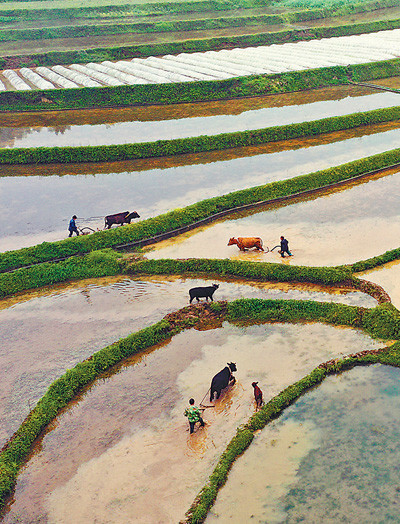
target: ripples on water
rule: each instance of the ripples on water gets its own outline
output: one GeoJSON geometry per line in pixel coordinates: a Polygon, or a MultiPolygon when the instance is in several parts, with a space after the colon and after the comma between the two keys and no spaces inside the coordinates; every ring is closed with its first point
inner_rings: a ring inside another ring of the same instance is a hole
{"type": "Polygon", "coordinates": [[[398,521],[400,478],[399,460],[400,456],[400,373],[398,369],[385,366],[376,366],[367,368],[359,368],[325,380],[322,385],[303,396],[275,422],[257,435],[250,448],[234,465],[225,486],[219,493],[217,501],[206,522],[231,523],[253,522],[274,524],[278,523],[315,522],[377,523],[398,521]],[[241,498],[246,504],[237,503],[241,498]]]}
{"type": "Polygon", "coordinates": [[[17,517],[26,522],[34,522],[39,514],[44,522],[64,524],[82,524],[95,521],[119,524],[123,522],[178,522],[206,480],[213,466],[240,424],[247,420],[254,410],[251,381],[258,380],[267,400],[329,358],[354,351],[379,347],[378,343],[357,331],[316,324],[304,325],[284,325],[280,324],[239,327],[224,323],[223,328],[205,331],[190,330],[176,336],[169,342],[125,362],[96,383],[58,419],[41,441],[33,456],[19,477],[13,504],[3,522],[9,524],[17,517]],[[204,416],[207,426],[190,437],[183,412],[190,397],[194,397],[198,404],[207,393],[212,376],[231,360],[237,363],[237,384],[224,393],[214,409],[207,409],[204,416]]]}

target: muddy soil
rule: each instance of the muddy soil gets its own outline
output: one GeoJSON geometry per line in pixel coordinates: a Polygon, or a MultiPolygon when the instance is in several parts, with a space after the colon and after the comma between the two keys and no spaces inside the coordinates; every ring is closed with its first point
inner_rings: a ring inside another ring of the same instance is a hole
{"type": "Polygon", "coordinates": [[[330,266],[351,263],[381,254],[388,250],[398,247],[400,208],[397,197],[397,192],[400,188],[400,178],[398,173],[330,194],[326,193],[320,198],[312,198],[281,207],[271,207],[266,211],[255,211],[251,214],[237,214],[215,224],[159,243],[153,247],[146,248],[145,255],[149,258],[228,258],[238,260],[278,262],[297,265],[330,266]],[[228,246],[228,242],[231,237],[262,237],[265,246],[270,249],[278,245],[281,234],[289,240],[289,248],[294,256],[281,258],[277,249],[269,253],[253,250],[241,252],[236,245],[228,246]]]}
{"type": "Polygon", "coordinates": [[[13,433],[50,384],[68,369],[108,344],[135,331],[159,321],[168,313],[186,306],[189,302],[189,288],[218,282],[220,287],[214,295],[215,300],[231,300],[241,298],[259,298],[313,300],[344,303],[372,308],[377,302],[367,295],[346,289],[324,287],[300,284],[273,284],[235,280],[225,281],[218,279],[208,282],[203,279],[191,279],[167,277],[152,277],[140,278],[114,277],[89,280],[68,285],[61,285],[13,297],[2,301],[0,313],[0,331],[2,335],[2,345],[0,353],[1,382],[0,391],[0,417],[2,421],[0,432],[0,447],[13,433]]]}
{"type": "Polygon", "coordinates": [[[400,376],[398,369],[385,366],[375,366],[366,368],[358,368],[334,377],[327,378],[320,386],[301,398],[284,412],[278,421],[271,424],[256,436],[248,451],[236,461],[205,523],[227,523],[238,524],[244,522],[292,523],[299,522],[388,522],[397,520],[400,475],[397,466],[400,454],[399,439],[400,412],[399,408],[400,376]],[[236,504],[238,493],[247,504],[236,504]]]}
{"type": "Polygon", "coordinates": [[[16,492],[3,522],[9,524],[18,520],[33,522],[40,517],[42,523],[85,523],[89,521],[110,522],[178,522],[206,479],[213,465],[240,424],[247,420],[254,410],[251,381],[258,380],[267,400],[314,368],[319,363],[340,354],[379,347],[379,343],[354,330],[318,325],[265,325],[239,328],[225,323],[222,329],[207,331],[188,331],[173,338],[171,342],[124,363],[113,375],[98,380],[86,394],[60,417],[40,442],[18,480],[16,492]],[[205,429],[199,429],[191,438],[187,431],[187,423],[182,414],[189,398],[193,396],[198,404],[206,395],[211,377],[228,362],[236,362],[238,368],[236,385],[228,390],[214,406],[204,412],[205,429]]]}
{"type": "Polygon", "coordinates": [[[69,219],[75,213],[78,217],[77,225],[103,229],[105,215],[126,210],[136,210],[143,219],[194,203],[203,199],[225,194],[235,190],[290,178],[340,164],[397,147],[399,142],[400,130],[396,129],[372,135],[366,135],[345,140],[345,135],[340,135],[343,141],[330,143],[319,145],[319,140],[311,142],[312,147],[298,149],[211,163],[206,166],[199,164],[138,172],[109,173],[92,176],[57,176],[58,170],[54,169],[54,177],[7,177],[2,179],[3,190],[0,194],[0,211],[6,216],[10,208],[19,210],[12,220],[4,222],[0,242],[0,251],[15,249],[43,242],[66,238],[69,219]]]}

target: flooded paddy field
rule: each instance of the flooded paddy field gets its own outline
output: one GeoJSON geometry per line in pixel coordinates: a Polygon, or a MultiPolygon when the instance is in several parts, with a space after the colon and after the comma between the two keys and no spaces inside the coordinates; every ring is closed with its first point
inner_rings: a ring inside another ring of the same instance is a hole
{"type": "Polygon", "coordinates": [[[326,378],[321,385],[300,398],[296,403],[285,410],[281,417],[257,434],[249,449],[234,464],[226,483],[219,493],[215,504],[206,520],[206,524],[251,522],[268,524],[306,522],[348,523],[371,522],[397,522],[400,476],[398,465],[400,453],[399,438],[400,411],[399,407],[400,373],[398,369],[385,366],[355,368],[340,375],[326,378]],[[246,500],[246,504],[237,504],[238,499],[246,500]]]}
{"type": "Polygon", "coordinates": [[[302,284],[265,283],[252,281],[169,277],[115,277],[94,279],[51,287],[19,295],[2,301],[0,305],[0,331],[2,335],[2,346],[0,352],[1,385],[0,390],[0,416],[2,423],[0,430],[0,447],[14,432],[51,383],[67,370],[105,346],[142,328],[154,324],[167,314],[189,304],[188,289],[217,282],[219,286],[214,296],[214,300],[229,300],[248,298],[313,300],[343,303],[356,306],[375,307],[376,301],[369,296],[353,290],[302,284]]]}
{"type": "Polygon", "coordinates": [[[289,93],[273,94],[262,96],[225,100],[163,105],[136,106],[116,108],[53,111],[2,113],[1,118],[2,125],[6,128],[55,127],[62,127],[88,125],[97,125],[103,123],[111,124],[132,121],[147,122],[186,119],[194,117],[224,116],[237,115],[255,110],[280,108],[287,106],[301,106],[318,102],[327,102],[368,95],[376,94],[377,90],[361,85],[349,84],[289,93]]]}
{"type": "MultiPolygon", "coordinates": [[[[0,147],[8,148],[23,147],[46,147],[50,144],[54,147],[123,144],[182,138],[250,130],[315,120],[335,116],[341,116],[359,112],[400,105],[400,94],[376,91],[370,95],[346,96],[340,100],[336,99],[312,102],[308,101],[302,104],[277,107],[247,108],[238,114],[238,107],[235,114],[224,114],[201,116],[180,116],[178,107],[174,119],[171,110],[167,108],[167,119],[163,120],[163,107],[157,108],[157,121],[154,110],[147,113],[151,120],[146,120],[146,113],[139,109],[135,118],[135,109],[119,110],[112,115],[114,120],[111,124],[103,119],[110,114],[110,110],[100,111],[92,111],[90,115],[93,119],[93,123],[43,125],[43,118],[40,114],[27,117],[20,116],[10,128],[3,120],[0,129],[0,147]],[[34,121],[29,128],[24,122],[34,121]],[[121,122],[117,121],[117,114],[121,114],[121,122]],[[15,126],[19,120],[22,126],[15,126]],[[130,114],[131,120],[127,120],[130,114]]],[[[82,119],[80,111],[64,114],[64,119],[68,117],[82,119]]],[[[231,109],[231,105],[222,104],[221,111],[231,109]]],[[[219,111],[216,103],[206,109],[219,111]]],[[[266,97],[262,100],[267,104],[274,101],[266,97]]],[[[337,89],[340,97],[341,90],[337,89]]],[[[182,108],[183,114],[186,108],[182,108]]],[[[50,114],[47,120],[51,120],[50,114]]]]}
{"type": "Polygon", "coordinates": [[[356,274],[361,278],[364,278],[382,286],[386,290],[390,296],[393,304],[396,308],[400,310],[400,261],[394,261],[371,270],[356,274]]]}
{"type": "Polygon", "coordinates": [[[234,214],[229,218],[147,248],[145,253],[148,258],[225,258],[254,261],[281,262],[297,265],[328,266],[351,263],[381,254],[388,250],[397,248],[400,235],[400,208],[397,196],[400,186],[400,177],[398,173],[349,187],[332,193],[328,192],[319,197],[314,196],[288,205],[270,207],[266,210],[255,210],[251,213],[234,214]],[[232,237],[259,236],[270,249],[278,244],[281,234],[289,240],[289,248],[295,256],[282,259],[276,249],[271,253],[264,253],[253,250],[241,253],[236,245],[228,246],[228,240],[232,237]]]}
{"type": "MultiPolygon", "coordinates": [[[[46,176],[8,177],[2,178],[2,190],[0,194],[0,210],[5,216],[9,209],[19,209],[12,219],[3,224],[0,250],[4,251],[36,244],[45,241],[59,240],[67,236],[68,221],[74,212],[78,217],[77,225],[103,229],[105,215],[126,210],[136,210],[143,219],[194,203],[203,199],[225,194],[232,191],[290,178],[347,162],[398,147],[400,135],[399,129],[344,140],[346,135],[342,136],[342,141],[324,144],[306,148],[252,156],[207,164],[206,168],[201,163],[164,169],[155,169],[144,172],[130,172],[97,174],[93,176],[46,176]]],[[[46,166],[48,173],[53,166],[46,166]]]]}
{"type": "Polygon", "coordinates": [[[143,355],[129,359],[111,373],[100,379],[58,418],[40,441],[19,477],[15,494],[7,507],[3,522],[9,524],[20,521],[48,523],[127,522],[178,522],[207,478],[211,469],[240,424],[246,421],[255,410],[251,382],[258,381],[267,400],[309,372],[319,363],[340,355],[382,346],[358,331],[316,324],[290,325],[277,324],[240,327],[224,323],[222,328],[205,331],[190,330],[174,337],[170,342],[151,349],[143,355]],[[215,404],[215,408],[206,410],[204,417],[207,425],[189,438],[186,419],[182,414],[190,397],[195,397],[197,404],[205,396],[212,376],[229,361],[236,362],[238,370],[235,374],[238,381],[215,404]]]}

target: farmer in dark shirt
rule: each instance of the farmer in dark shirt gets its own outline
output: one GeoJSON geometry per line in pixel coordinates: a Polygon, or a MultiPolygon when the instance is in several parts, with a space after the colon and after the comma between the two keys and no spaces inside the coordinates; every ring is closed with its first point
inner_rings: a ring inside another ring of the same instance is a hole
{"type": "Polygon", "coordinates": [[[77,218],[76,214],[75,216],[74,214],[69,223],[68,231],[69,229],[69,237],[72,237],[73,233],[75,232],[77,236],[79,236],[79,232],[76,225],[75,221],[77,218]]]}
{"type": "Polygon", "coordinates": [[[280,242],[281,250],[280,248],[281,257],[285,258],[285,253],[289,254],[287,255],[289,256],[293,256],[291,252],[289,250],[288,244],[288,240],[283,237],[285,236],[281,236],[280,238],[280,242]]]}

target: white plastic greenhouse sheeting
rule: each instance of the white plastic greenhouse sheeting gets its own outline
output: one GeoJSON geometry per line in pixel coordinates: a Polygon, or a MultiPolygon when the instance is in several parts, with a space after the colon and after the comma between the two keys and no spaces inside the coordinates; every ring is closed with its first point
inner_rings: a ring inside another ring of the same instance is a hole
{"type": "MultiPolygon", "coordinates": [[[[121,85],[117,82],[132,84],[183,82],[202,80],[223,79],[258,74],[274,74],[283,72],[372,62],[386,60],[400,57],[400,29],[396,29],[367,34],[338,37],[246,48],[236,48],[231,50],[209,51],[202,53],[181,53],[175,56],[167,55],[163,57],[135,58],[130,61],[121,61],[114,63],[106,60],[100,64],[89,63],[85,65],[73,64],[70,69],[63,66],[53,66],[52,70],[65,78],[64,83],[71,81],[87,87],[97,87],[103,84],[112,85],[121,85]],[[92,79],[100,80],[102,84],[92,79]]],[[[2,73],[16,89],[32,89],[13,70],[7,70],[2,73]]],[[[61,79],[56,80],[47,68],[37,68],[38,73],[64,87],[72,87],[63,84],[61,79]]],[[[30,82],[37,86],[35,81],[27,76],[30,82]]]]}
{"type": "Polygon", "coordinates": [[[189,76],[171,72],[166,71],[159,67],[156,68],[152,66],[148,59],[143,60],[138,58],[131,59],[131,64],[140,71],[152,73],[160,77],[161,82],[189,82],[194,80],[189,76]]]}
{"type": "Polygon", "coordinates": [[[146,59],[146,64],[151,64],[154,68],[160,67],[161,69],[175,73],[182,74],[191,78],[191,80],[215,80],[215,77],[208,73],[196,71],[192,69],[188,70],[188,68],[181,64],[177,63],[170,62],[164,58],[154,57],[150,57],[146,59]]]}
{"type": "Polygon", "coordinates": [[[192,71],[199,72],[212,75],[216,79],[225,79],[230,78],[230,75],[214,70],[202,66],[197,62],[195,58],[191,58],[191,55],[186,55],[182,53],[178,55],[165,55],[161,60],[168,60],[180,65],[184,66],[188,71],[192,71]]]}
{"type": "Polygon", "coordinates": [[[143,81],[141,82],[138,78],[113,68],[107,66],[102,64],[89,63],[85,65],[90,69],[93,69],[100,72],[107,74],[116,78],[127,84],[132,85],[144,83],[143,81]]]}
{"type": "Polygon", "coordinates": [[[96,71],[81,64],[70,64],[70,68],[75,70],[97,80],[99,80],[105,84],[111,86],[117,86],[124,85],[124,82],[117,79],[102,72],[96,71]]]}
{"type": "Polygon", "coordinates": [[[4,83],[0,81],[0,91],[2,91],[6,90],[6,88],[4,84],[2,84],[4,83]]]}
{"type": "Polygon", "coordinates": [[[8,69],[3,71],[3,75],[7,78],[11,85],[17,90],[31,90],[31,87],[21,78],[18,75],[15,71],[8,69]]]}
{"type": "Polygon", "coordinates": [[[40,67],[35,68],[37,69],[35,70],[43,76],[54,82],[60,86],[64,88],[76,88],[80,87],[74,82],[62,76],[48,68],[40,66],[40,67]]]}
{"type": "Polygon", "coordinates": [[[21,75],[22,75],[32,83],[40,89],[55,89],[55,86],[51,83],[46,80],[41,76],[28,68],[21,68],[19,71],[21,75]]]}
{"type": "Polygon", "coordinates": [[[133,76],[139,80],[141,84],[155,83],[159,83],[159,79],[156,75],[143,73],[138,75],[138,72],[133,70],[131,62],[119,61],[115,63],[108,61],[103,61],[102,65],[119,70],[133,76]]]}
{"type": "Polygon", "coordinates": [[[60,65],[56,65],[51,68],[52,70],[69,79],[86,87],[101,87],[102,85],[83,74],[69,69],[65,67],[60,65]]]}

